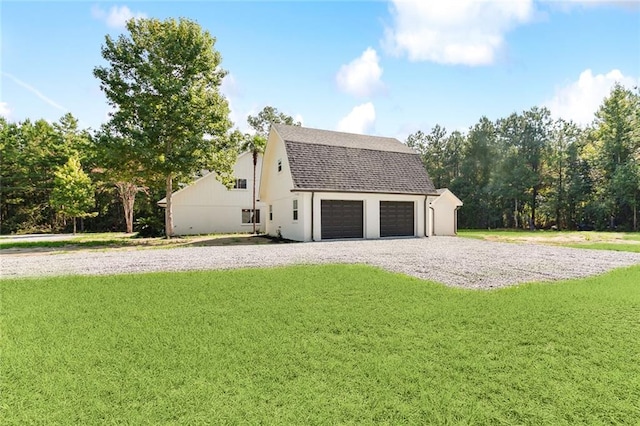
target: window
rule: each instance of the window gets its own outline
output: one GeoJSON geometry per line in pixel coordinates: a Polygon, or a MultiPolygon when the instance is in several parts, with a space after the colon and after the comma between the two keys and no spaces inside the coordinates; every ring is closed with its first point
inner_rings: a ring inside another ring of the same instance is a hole
{"type": "Polygon", "coordinates": [[[293,219],[294,221],[298,220],[298,201],[299,200],[295,199],[293,201],[293,219]]]}
{"type": "Polygon", "coordinates": [[[233,187],[235,189],[247,189],[247,179],[236,179],[233,187]]]}
{"type": "MultiPolygon", "coordinates": [[[[254,211],[251,209],[242,209],[242,224],[253,224],[253,213],[254,211]]],[[[260,210],[255,210],[255,215],[256,224],[260,224],[260,210]]]]}
{"type": "Polygon", "coordinates": [[[273,206],[271,205],[269,205],[269,220],[272,221],[273,219],[273,206]]]}
{"type": "Polygon", "coordinates": [[[282,170],[282,161],[283,160],[279,159],[278,158],[277,167],[278,172],[281,172],[282,170]]]}

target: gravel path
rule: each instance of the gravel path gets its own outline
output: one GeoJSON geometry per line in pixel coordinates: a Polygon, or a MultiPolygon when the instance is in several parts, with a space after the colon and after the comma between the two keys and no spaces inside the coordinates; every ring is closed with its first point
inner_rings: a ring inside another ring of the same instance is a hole
{"type": "Polygon", "coordinates": [[[293,264],[356,263],[375,265],[385,269],[464,288],[497,288],[524,282],[580,277],[601,273],[617,267],[640,264],[640,253],[588,250],[529,244],[500,243],[453,237],[430,237],[432,238],[356,241],[341,241],[310,243],[157,249],[86,251],[69,252],[60,254],[43,253],[16,254],[0,253],[0,277],[5,278],[52,275],[81,274],[108,274],[156,271],[174,271],[276,266],[293,264]]]}

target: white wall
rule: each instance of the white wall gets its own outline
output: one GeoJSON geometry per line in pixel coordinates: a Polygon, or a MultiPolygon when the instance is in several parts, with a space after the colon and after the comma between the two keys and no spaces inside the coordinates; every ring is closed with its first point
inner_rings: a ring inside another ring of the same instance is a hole
{"type": "MultiPolygon", "coordinates": [[[[172,197],[174,226],[175,235],[186,235],[214,233],[234,233],[253,232],[253,224],[242,224],[242,209],[252,209],[253,160],[251,153],[245,153],[239,156],[234,167],[234,176],[238,178],[247,179],[247,189],[228,189],[218,181],[213,173],[207,175],[199,179],[190,185],[174,193],[172,197]]],[[[260,210],[260,225],[256,228],[264,232],[267,212],[264,203],[256,202],[256,209],[260,210]]],[[[259,179],[262,163],[259,157],[257,168],[256,196],[259,192],[259,179]]]]}
{"type": "Polygon", "coordinates": [[[456,218],[457,214],[457,210],[463,203],[449,191],[446,191],[431,202],[431,207],[433,211],[433,235],[440,236],[454,236],[457,232],[457,222],[456,218]]]}
{"type": "Polygon", "coordinates": [[[292,194],[293,182],[284,142],[275,131],[271,131],[264,155],[261,182],[260,200],[266,205],[265,225],[266,233],[272,236],[282,236],[283,238],[300,241],[304,240],[304,227],[306,222],[305,213],[305,194],[292,194]],[[293,220],[293,199],[298,199],[298,220],[293,220]],[[273,212],[273,219],[269,221],[269,204],[273,212]],[[281,171],[277,170],[279,159],[281,163],[281,171]]]}
{"type": "Polygon", "coordinates": [[[455,223],[456,207],[450,203],[440,202],[433,206],[434,216],[434,235],[439,236],[451,236],[456,235],[455,223]]]}

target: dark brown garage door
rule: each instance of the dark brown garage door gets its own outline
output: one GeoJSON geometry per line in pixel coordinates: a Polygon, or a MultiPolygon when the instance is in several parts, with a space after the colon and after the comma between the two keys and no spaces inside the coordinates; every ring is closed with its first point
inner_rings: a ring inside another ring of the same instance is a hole
{"type": "Polygon", "coordinates": [[[380,201],[380,237],[403,236],[414,236],[414,202],[385,201],[380,201]]]}
{"type": "Polygon", "coordinates": [[[321,239],[350,238],[363,238],[363,201],[329,200],[321,200],[321,239]]]}

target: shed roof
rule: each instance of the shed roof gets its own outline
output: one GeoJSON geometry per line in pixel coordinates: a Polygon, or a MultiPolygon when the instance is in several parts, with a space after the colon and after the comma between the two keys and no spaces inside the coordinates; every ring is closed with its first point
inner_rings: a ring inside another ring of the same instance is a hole
{"type": "Polygon", "coordinates": [[[384,193],[435,194],[436,191],[417,153],[396,139],[282,125],[272,126],[285,142],[286,149],[294,185],[294,190],[303,190],[384,193]]]}

